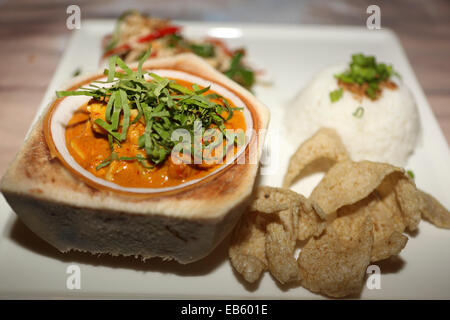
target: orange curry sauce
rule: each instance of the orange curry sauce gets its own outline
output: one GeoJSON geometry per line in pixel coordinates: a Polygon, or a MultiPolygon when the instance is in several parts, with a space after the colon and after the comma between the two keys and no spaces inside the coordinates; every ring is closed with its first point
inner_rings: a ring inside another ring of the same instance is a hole
{"type": "MultiPolygon", "coordinates": [[[[90,102],[80,107],[73,115],[69,121],[65,133],[66,143],[68,150],[77,163],[96,176],[124,187],[149,188],[158,188],[175,186],[190,180],[202,178],[215,170],[223,164],[206,165],[175,164],[169,157],[161,164],[148,169],[143,166],[137,161],[113,161],[109,165],[98,170],[96,168],[101,162],[110,156],[111,152],[106,134],[99,133],[98,126],[96,131],[90,117],[95,115],[95,108],[105,111],[99,107],[105,107],[101,103],[91,100],[90,102]]],[[[144,133],[145,125],[142,117],[139,121],[129,126],[126,140],[120,146],[114,145],[114,151],[120,157],[132,157],[138,154],[145,156],[145,150],[138,148],[138,138],[144,133]]],[[[234,110],[232,118],[224,123],[227,129],[242,129],[245,133],[246,127],[245,119],[242,110],[234,110]]],[[[182,80],[176,79],[177,83],[192,90],[192,83],[182,80]]],[[[137,115],[132,113],[130,118],[131,122],[137,115]]],[[[231,101],[227,100],[231,107],[236,107],[231,101]]],[[[104,114],[97,113],[96,115],[104,118],[104,114]]],[[[203,94],[215,93],[211,90],[203,94]]]]}

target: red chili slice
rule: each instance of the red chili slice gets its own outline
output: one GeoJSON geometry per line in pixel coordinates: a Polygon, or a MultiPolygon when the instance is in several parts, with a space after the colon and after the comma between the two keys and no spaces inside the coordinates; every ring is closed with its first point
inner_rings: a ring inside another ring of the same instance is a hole
{"type": "MultiPolygon", "coordinates": [[[[169,26],[154,31],[151,33],[138,39],[137,42],[140,43],[144,43],[152,41],[168,35],[176,33],[181,30],[181,26],[169,26]]],[[[122,53],[131,50],[131,46],[127,44],[123,44],[104,53],[103,58],[105,58],[114,54],[122,53]]]]}
{"type": "Polygon", "coordinates": [[[149,42],[165,36],[168,35],[176,33],[181,30],[181,27],[177,26],[169,26],[156,30],[149,34],[138,39],[137,42],[142,43],[149,42]]]}

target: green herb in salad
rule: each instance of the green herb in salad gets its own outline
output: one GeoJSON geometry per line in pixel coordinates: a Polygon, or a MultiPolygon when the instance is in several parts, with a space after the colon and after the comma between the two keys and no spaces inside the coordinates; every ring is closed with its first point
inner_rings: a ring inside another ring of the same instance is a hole
{"type": "Polygon", "coordinates": [[[134,61],[139,60],[146,48],[141,44],[156,44],[153,57],[159,57],[159,50],[163,51],[165,56],[170,56],[178,54],[182,52],[191,52],[203,58],[207,58],[212,65],[219,71],[225,74],[249,90],[255,82],[255,78],[254,71],[242,61],[242,57],[245,55],[243,50],[233,51],[229,50],[224,42],[219,39],[214,39],[192,40],[183,36],[181,26],[173,25],[171,21],[167,20],[149,17],[134,10],[130,10],[123,13],[116,22],[113,33],[104,38],[103,55],[104,59],[114,55],[118,55],[126,61],[134,61]],[[149,33],[142,34],[148,28],[149,33]],[[144,24],[148,27],[143,28],[144,24]]]}
{"type": "Polygon", "coordinates": [[[168,47],[170,48],[174,48],[180,45],[181,42],[184,41],[183,37],[179,34],[174,33],[176,34],[171,34],[167,36],[168,42],[168,47]]]}
{"type": "Polygon", "coordinates": [[[124,19],[128,16],[132,14],[136,14],[138,12],[135,10],[129,10],[124,12],[123,12],[118,19],[114,29],[114,31],[107,45],[105,46],[104,51],[105,52],[109,51],[116,47],[119,41],[121,26],[124,19]]]}
{"type": "Polygon", "coordinates": [[[199,56],[206,58],[214,57],[215,56],[215,52],[214,47],[211,43],[207,43],[199,44],[193,43],[189,45],[189,49],[193,51],[192,52],[199,56]]]}
{"type": "Polygon", "coordinates": [[[233,56],[230,64],[230,68],[223,73],[233,80],[239,83],[248,89],[254,84],[255,80],[254,72],[243,64],[242,61],[244,54],[242,50],[238,50],[233,56]]]}

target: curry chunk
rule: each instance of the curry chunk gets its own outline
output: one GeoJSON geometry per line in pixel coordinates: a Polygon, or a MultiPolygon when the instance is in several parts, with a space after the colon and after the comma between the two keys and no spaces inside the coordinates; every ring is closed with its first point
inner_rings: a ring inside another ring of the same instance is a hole
{"type": "Polygon", "coordinates": [[[87,157],[87,155],[83,148],[81,143],[80,142],[80,138],[76,139],[75,137],[70,143],[70,145],[72,148],[77,154],[81,159],[85,160],[87,157]]]}
{"type": "Polygon", "coordinates": [[[173,159],[170,157],[166,160],[168,164],[168,168],[167,173],[169,178],[181,180],[188,178],[193,172],[193,169],[187,164],[181,161],[180,160],[178,164],[171,160],[173,159]]]}
{"type": "Polygon", "coordinates": [[[105,121],[106,105],[105,103],[99,102],[93,101],[95,102],[90,102],[87,107],[87,109],[90,114],[89,121],[91,122],[92,128],[93,131],[100,134],[105,134],[108,132],[94,122],[98,119],[101,119],[105,121]]]}

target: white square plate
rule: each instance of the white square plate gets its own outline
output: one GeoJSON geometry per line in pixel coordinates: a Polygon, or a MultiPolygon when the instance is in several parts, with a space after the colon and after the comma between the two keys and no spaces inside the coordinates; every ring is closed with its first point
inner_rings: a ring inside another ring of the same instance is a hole
{"type": "MultiPolygon", "coordinates": [[[[61,297],[84,298],[204,298],[276,298],[322,298],[300,287],[286,287],[277,285],[269,274],[265,274],[261,282],[252,286],[242,283],[233,271],[227,257],[227,240],[204,260],[188,265],[181,265],[156,259],[145,262],[128,258],[99,257],[78,253],[62,254],[29,231],[17,218],[4,199],[0,196],[0,298],[56,298],[61,297]],[[79,265],[81,272],[81,290],[70,290],[66,289],[67,267],[72,264],[79,265]]],[[[288,107],[289,101],[319,70],[330,65],[349,61],[351,54],[358,52],[376,55],[379,60],[393,64],[415,96],[419,109],[423,133],[421,143],[407,165],[415,174],[418,187],[432,194],[448,208],[450,204],[450,156],[449,149],[399,42],[393,33],[386,30],[371,31],[352,27],[307,27],[280,25],[258,25],[179,22],[184,28],[184,33],[190,37],[222,34],[231,47],[243,46],[247,49],[248,60],[267,72],[274,81],[272,87],[256,86],[255,93],[272,111],[270,130],[282,130],[283,114],[288,107]]],[[[426,222],[421,222],[418,234],[410,235],[410,240],[398,259],[392,259],[381,264],[381,290],[371,290],[364,288],[360,298],[450,298],[450,278],[447,273],[450,268],[450,231],[436,228],[426,222]]],[[[96,71],[99,67],[101,37],[113,30],[113,21],[97,21],[91,20],[82,22],[82,28],[74,33],[65,53],[37,113],[39,115],[49,102],[55,91],[71,78],[72,73],[79,67],[84,72],[96,71]]],[[[289,157],[297,146],[290,146],[283,138],[280,142],[282,153],[271,152],[272,156],[279,157],[270,175],[263,175],[259,181],[261,185],[280,186],[289,157]]],[[[319,177],[312,177],[310,181],[294,188],[307,194],[319,177]]]]}

